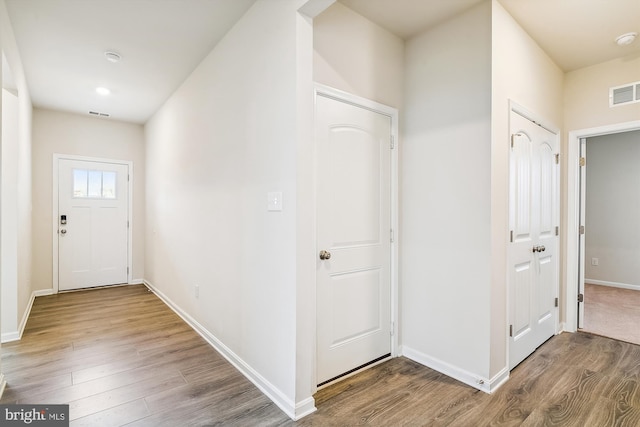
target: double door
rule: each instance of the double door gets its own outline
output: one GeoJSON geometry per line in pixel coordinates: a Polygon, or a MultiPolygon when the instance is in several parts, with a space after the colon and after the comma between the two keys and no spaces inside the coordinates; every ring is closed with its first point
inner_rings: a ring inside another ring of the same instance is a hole
{"type": "Polygon", "coordinates": [[[510,119],[511,141],[510,166],[510,210],[509,214],[510,232],[510,241],[508,245],[509,319],[509,368],[513,368],[556,332],[558,317],[558,307],[559,200],[558,155],[559,151],[557,135],[513,110],[510,119]]]}

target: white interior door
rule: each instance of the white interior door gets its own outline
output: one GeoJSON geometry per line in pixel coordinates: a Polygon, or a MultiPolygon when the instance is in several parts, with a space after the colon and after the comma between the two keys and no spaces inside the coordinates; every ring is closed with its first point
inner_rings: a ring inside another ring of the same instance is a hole
{"type": "Polygon", "coordinates": [[[59,290],[66,290],[125,283],[128,281],[128,164],[123,164],[63,159],[58,159],[58,278],[59,290]]]}
{"type": "Polygon", "coordinates": [[[559,273],[558,268],[559,239],[558,235],[559,215],[558,147],[557,135],[525,118],[513,111],[510,118],[512,141],[510,161],[510,226],[511,242],[508,247],[509,271],[508,275],[510,302],[510,368],[515,367],[545,341],[555,334],[558,314],[557,302],[559,273]]]}
{"type": "Polygon", "coordinates": [[[391,355],[391,245],[390,241],[391,221],[391,117],[353,104],[333,99],[319,94],[316,99],[317,187],[317,247],[319,255],[317,261],[317,383],[320,385],[371,362],[391,355]]]}

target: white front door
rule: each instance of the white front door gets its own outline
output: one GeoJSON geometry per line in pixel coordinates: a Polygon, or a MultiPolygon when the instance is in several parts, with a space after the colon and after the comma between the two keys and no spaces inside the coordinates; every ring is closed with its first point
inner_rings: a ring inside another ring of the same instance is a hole
{"type": "Polygon", "coordinates": [[[508,247],[509,270],[508,274],[510,309],[510,369],[518,364],[549,338],[555,334],[558,314],[557,302],[559,273],[558,268],[559,239],[558,235],[559,215],[558,147],[558,136],[512,110],[510,120],[510,129],[512,137],[510,164],[510,226],[511,242],[508,247]]]}
{"type": "Polygon", "coordinates": [[[80,160],[58,159],[58,210],[57,214],[58,232],[58,289],[63,290],[127,283],[128,277],[128,170],[127,164],[97,162],[80,160]]]}
{"type": "Polygon", "coordinates": [[[391,117],[368,109],[319,94],[316,98],[317,202],[317,383],[321,385],[355,369],[391,355],[391,246],[390,242],[391,220],[391,117]]]}

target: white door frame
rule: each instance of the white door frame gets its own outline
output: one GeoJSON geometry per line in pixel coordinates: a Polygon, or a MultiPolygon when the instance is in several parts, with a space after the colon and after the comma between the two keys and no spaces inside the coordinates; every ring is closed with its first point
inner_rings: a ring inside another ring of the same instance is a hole
{"type": "Polygon", "coordinates": [[[566,237],[566,264],[565,282],[566,286],[565,305],[565,319],[564,330],[570,332],[577,332],[578,309],[577,305],[579,272],[579,263],[584,261],[585,254],[580,252],[579,248],[580,204],[580,169],[579,165],[580,149],[580,139],[629,131],[640,130],[640,121],[631,121],[615,124],[578,130],[570,131],[568,135],[567,170],[567,211],[566,222],[567,226],[566,237]]]}
{"type": "MultiPolygon", "coordinates": [[[[396,357],[398,353],[398,320],[399,316],[398,309],[398,242],[399,238],[398,203],[398,152],[399,148],[398,139],[398,109],[327,86],[315,82],[314,87],[314,109],[315,107],[315,100],[318,94],[373,111],[391,118],[391,132],[395,145],[391,152],[391,169],[390,173],[391,183],[391,225],[394,237],[391,243],[391,258],[390,262],[391,286],[390,302],[391,306],[391,357],[396,357]]],[[[317,247],[317,210],[314,208],[314,248],[317,247]]],[[[317,201],[317,164],[314,164],[314,200],[317,201]]],[[[316,369],[314,369],[313,394],[317,389],[317,382],[316,369]]],[[[316,321],[314,317],[314,335],[317,331],[316,321]]],[[[317,289],[314,293],[314,302],[316,299],[317,289]]],[[[314,289],[317,285],[317,280],[314,284],[314,289]]],[[[318,364],[316,359],[314,365],[318,364]]],[[[316,156],[314,151],[314,160],[316,156]]]]}
{"type": "Polygon", "coordinates": [[[128,161],[61,154],[53,153],[52,202],[52,235],[53,281],[52,287],[55,294],[59,292],[59,269],[58,233],[59,225],[58,218],[59,214],[58,191],[58,186],[59,160],[71,160],[118,164],[128,166],[129,176],[127,185],[128,189],[128,201],[127,218],[129,226],[127,232],[128,245],[127,252],[127,263],[128,267],[127,278],[127,283],[131,285],[133,272],[132,263],[132,246],[133,224],[132,217],[133,195],[133,161],[128,161]]]}

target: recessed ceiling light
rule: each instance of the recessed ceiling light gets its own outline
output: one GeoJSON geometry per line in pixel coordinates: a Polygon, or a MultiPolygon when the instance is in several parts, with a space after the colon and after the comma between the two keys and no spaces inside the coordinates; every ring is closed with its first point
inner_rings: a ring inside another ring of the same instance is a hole
{"type": "Polygon", "coordinates": [[[114,63],[120,61],[121,57],[121,55],[116,52],[110,51],[105,51],[104,54],[107,60],[114,63]]]}
{"type": "Polygon", "coordinates": [[[97,93],[104,96],[108,95],[112,92],[107,88],[103,87],[97,87],[96,90],[97,93]]]}
{"type": "Polygon", "coordinates": [[[634,42],[639,33],[636,32],[629,32],[616,37],[615,42],[620,46],[624,46],[629,45],[634,42]]]}

